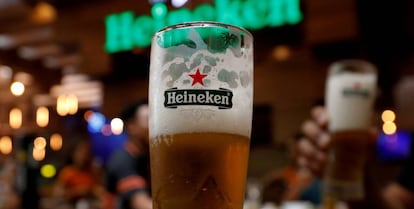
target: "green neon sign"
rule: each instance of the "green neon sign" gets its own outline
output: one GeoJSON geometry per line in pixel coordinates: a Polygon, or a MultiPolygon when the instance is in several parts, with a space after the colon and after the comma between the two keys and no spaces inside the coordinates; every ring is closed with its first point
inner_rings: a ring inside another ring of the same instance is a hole
{"type": "Polygon", "coordinates": [[[105,49],[107,53],[112,53],[131,50],[135,47],[147,47],[150,45],[152,36],[158,30],[168,25],[191,21],[217,21],[235,25],[254,30],[260,29],[266,27],[277,27],[285,25],[293,25],[299,23],[303,17],[300,7],[300,0],[214,0],[215,5],[205,4],[198,5],[194,10],[183,8],[177,10],[169,11],[166,5],[162,3],[154,4],[151,10],[151,15],[136,16],[132,11],[127,11],[120,13],[108,15],[105,19],[106,34],[105,49]]]}

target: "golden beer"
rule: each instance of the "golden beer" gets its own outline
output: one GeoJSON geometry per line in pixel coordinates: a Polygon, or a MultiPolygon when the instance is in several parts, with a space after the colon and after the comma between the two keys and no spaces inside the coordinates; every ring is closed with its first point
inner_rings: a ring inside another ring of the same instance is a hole
{"type": "Polygon", "coordinates": [[[368,131],[343,131],[331,133],[332,144],[328,155],[329,161],[325,173],[325,183],[330,187],[325,190],[326,195],[332,194],[334,196],[339,196],[343,200],[347,200],[358,199],[363,196],[363,190],[361,182],[363,182],[363,173],[367,152],[367,144],[371,136],[368,131]]]}
{"type": "Polygon", "coordinates": [[[151,160],[152,188],[152,194],[154,201],[154,209],[200,209],[204,208],[209,209],[241,209],[243,204],[249,149],[249,138],[241,135],[222,133],[184,133],[157,137],[151,140],[150,150],[151,160]]]}

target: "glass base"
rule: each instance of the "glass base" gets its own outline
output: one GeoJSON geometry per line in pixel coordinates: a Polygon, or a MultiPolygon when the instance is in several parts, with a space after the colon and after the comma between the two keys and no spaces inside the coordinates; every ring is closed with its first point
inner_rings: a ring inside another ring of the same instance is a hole
{"type": "Polygon", "coordinates": [[[360,200],[364,198],[364,193],[363,182],[350,182],[330,181],[326,181],[323,186],[323,194],[324,198],[328,197],[341,201],[349,201],[360,200]]]}

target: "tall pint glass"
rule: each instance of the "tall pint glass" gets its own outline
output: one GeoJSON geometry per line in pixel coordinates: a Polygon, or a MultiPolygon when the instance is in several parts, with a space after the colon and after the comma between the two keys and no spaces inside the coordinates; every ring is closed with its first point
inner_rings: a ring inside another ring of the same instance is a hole
{"type": "Polygon", "coordinates": [[[242,209],[246,180],[252,119],[253,93],[253,39],[251,34],[246,30],[230,25],[213,22],[191,22],[171,26],[161,30],[154,35],[152,42],[150,72],[149,96],[150,118],[149,125],[152,196],[155,209],[242,209]]]}
{"type": "Polygon", "coordinates": [[[333,199],[345,201],[352,201],[362,199],[364,196],[363,179],[367,148],[367,142],[373,135],[369,133],[369,129],[372,125],[372,120],[373,108],[376,96],[376,87],[377,75],[375,67],[368,62],[360,60],[343,60],[332,64],[330,67],[326,85],[326,104],[329,117],[329,124],[328,128],[332,139],[332,145],[329,151],[327,167],[325,171],[323,192],[325,199],[333,199]]]}

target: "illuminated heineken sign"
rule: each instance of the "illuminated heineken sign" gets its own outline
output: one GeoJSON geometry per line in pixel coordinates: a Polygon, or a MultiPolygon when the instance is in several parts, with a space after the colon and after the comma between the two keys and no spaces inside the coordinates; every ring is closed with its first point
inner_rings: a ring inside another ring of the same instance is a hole
{"type": "Polygon", "coordinates": [[[109,53],[131,50],[136,47],[146,47],[150,45],[153,34],[158,30],[168,25],[191,21],[216,21],[235,25],[254,30],[260,29],[266,27],[277,27],[285,25],[293,25],[299,23],[302,19],[302,14],[300,8],[300,0],[215,0],[214,5],[208,4],[202,4],[198,6],[193,10],[187,8],[183,8],[171,11],[168,11],[167,6],[162,3],[158,3],[153,6],[151,11],[151,15],[136,16],[133,11],[127,11],[120,13],[108,15],[105,20],[106,34],[105,50],[109,53]]]}

